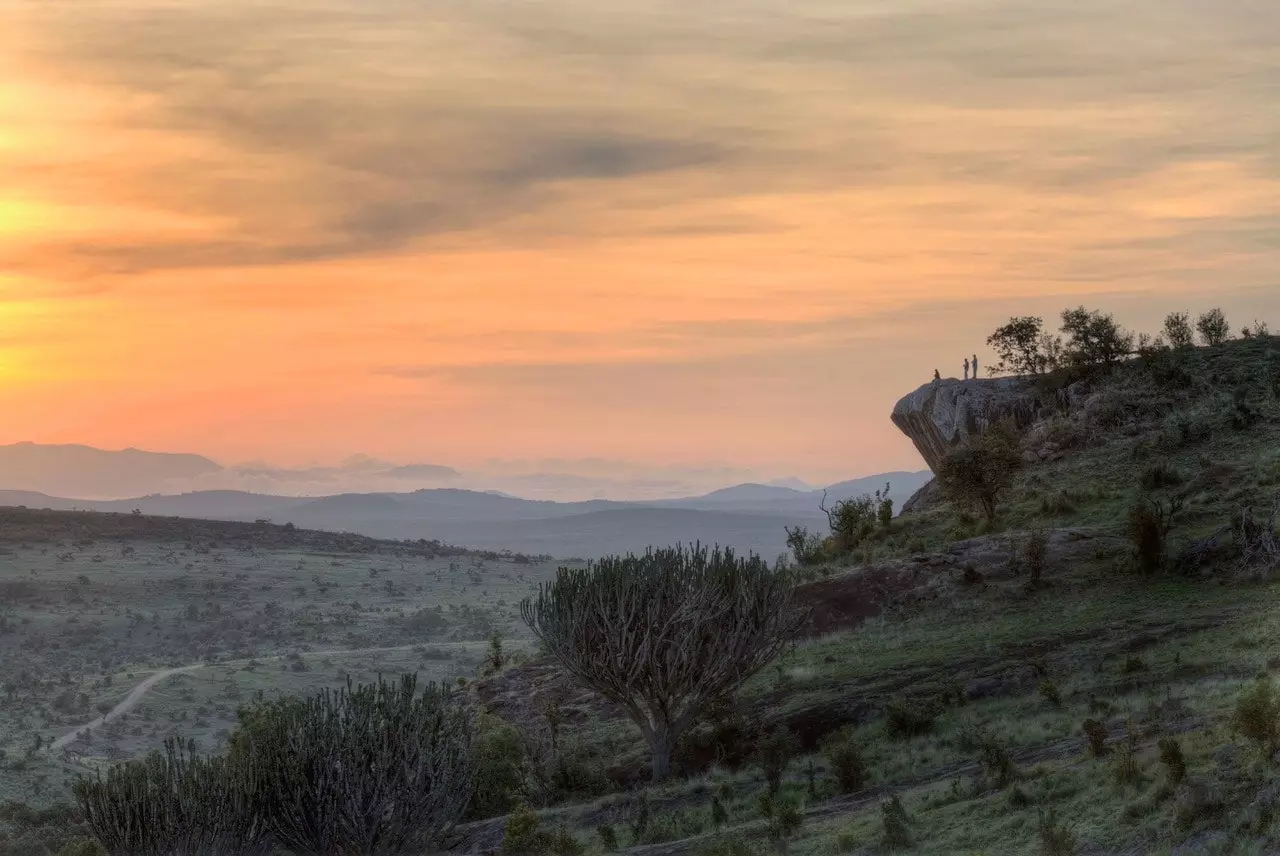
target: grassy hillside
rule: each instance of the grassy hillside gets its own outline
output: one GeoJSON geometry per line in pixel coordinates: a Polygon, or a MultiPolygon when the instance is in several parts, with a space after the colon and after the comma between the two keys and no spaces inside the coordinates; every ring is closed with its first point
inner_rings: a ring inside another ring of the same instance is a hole
{"type": "MultiPolygon", "coordinates": [[[[1029,430],[1025,446],[1048,453],[1016,474],[994,525],[938,495],[829,566],[813,569],[804,594],[817,619],[809,636],[777,666],[747,683],[732,714],[702,726],[681,752],[686,778],[648,792],[648,827],[629,828],[640,817],[646,747],[620,713],[567,686],[547,667],[533,663],[482,683],[481,694],[500,714],[536,730],[540,718],[526,700],[537,693],[565,692],[584,750],[613,783],[613,795],[546,808],[546,823],[566,822],[590,852],[601,852],[598,824],[611,822],[627,851],[652,855],[772,852],[758,798],[766,784],[754,752],[779,725],[799,738],[782,786],[803,802],[803,822],[788,847],[793,855],[886,852],[885,804],[895,795],[906,812],[910,852],[934,854],[1270,853],[1280,849],[1280,791],[1273,786],[1276,767],[1234,717],[1238,700],[1258,679],[1280,671],[1280,586],[1268,564],[1243,565],[1230,530],[1197,568],[1177,564],[1187,546],[1232,525],[1244,507],[1264,521],[1280,488],[1280,339],[1258,339],[1128,363],[1107,377],[1093,379],[1079,406],[1049,416],[1029,430]],[[1165,571],[1140,575],[1128,533],[1129,512],[1143,488],[1151,501],[1182,508],[1172,521],[1165,571]],[[837,793],[832,761],[818,747],[845,725],[866,763],[866,783],[848,794],[837,793]],[[1027,541],[1032,528],[1049,533],[1040,585],[1031,585],[1027,541]],[[1101,742],[1096,758],[1083,731],[1087,719],[1101,742]],[[713,796],[728,813],[715,832],[713,796]]],[[[496,847],[504,824],[500,819],[465,829],[466,848],[496,847]]]]}
{"type": "MultiPolygon", "coordinates": [[[[776,852],[760,798],[767,789],[762,756],[783,726],[797,742],[783,751],[781,798],[799,801],[799,824],[784,841],[791,854],[1123,854],[1268,853],[1280,851],[1280,790],[1261,734],[1280,725],[1280,711],[1237,707],[1243,695],[1280,669],[1280,587],[1268,562],[1246,563],[1235,531],[1243,508],[1264,522],[1280,486],[1280,340],[1264,338],[1133,361],[1073,389],[1074,402],[1029,428],[1022,451],[1035,453],[1001,496],[995,523],[937,493],[827,564],[804,568],[801,596],[814,615],[804,640],[696,728],[676,752],[677,780],[649,788],[646,745],[620,711],[568,683],[551,664],[536,658],[470,684],[478,702],[520,734],[502,755],[521,762],[525,787],[506,796],[536,804],[548,829],[562,825],[581,853],[604,853],[609,836],[628,854],[708,856],[776,852]],[[1141,574],[1128,528],[1138,499],[1175,513],[1161,572],[1141,574]],[[860,758],[863,778],[842,790],[836,774],[860,758]],[[1216,533],[1216,547],[1188,549],[1216,533]]],[[[50,526],[10,520],[0,583],[6,587],[2,665],[7,701],[0,719],[6,793],[31,802],[59,797],[69,776],[155,746],[168,733],[194,736],[209,750],[224,741],[238,700],[255,692],[298,693],[373,673],[412,670],[439,680],[475,675],[492,628],[521,639],[514,607],[555,565],[500,557],[438,555],[438,546],[397,544],[241,524],[238,530],[178,534],[179,520],[148,526],[137,518],[85,515],[50,526]],[[127,715],[58,751],[30,752],[34,735],[65,738],[157,670],[194,665],[163,680],[127,715]]],[[[493,852],[502,840],[507,820],[498,812],[459,828],[456,852],[493,852]]],[[[1063,391],[1075,377],[1042,381],[1063,391]]]]}

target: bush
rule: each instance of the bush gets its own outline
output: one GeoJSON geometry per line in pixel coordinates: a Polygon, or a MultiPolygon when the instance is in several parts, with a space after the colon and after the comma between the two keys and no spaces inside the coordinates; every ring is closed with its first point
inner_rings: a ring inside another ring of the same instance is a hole
{"type": "Polygon", "coordinates": [[[1143,472],[1141,480],[1143,489],[1147,491],[1161,489],[1178,485],[1185,481],[1184,475],[1165,460],[1161,460],[1154,463],[1143,472]]]}
{"type": "Polygon", "coordinates": [[[900,697],[891,700],[886,708],[885,731],[890,739],[904,740],[932,733],[935,727],[936,720],[941,711],[936,701],[932,700],[908,699],[900,697]]]}
{"type": "Polygon", "coordinates": [[[164,753],[154,752],[143,760],[129,762],[109,769],[106,777],[78,779],[72,792],[93,834],[108,852],[133,856],[168,856],[175,853],[213,853],[268,854],[272,849],[262,803],[252,797],[253,759],[192,758],[180,740],[169,738],[164,753]]]}
{"type": "Polygon", "coordinates": [[[727,809],[719,795],[713,795],[710,808],[711,822],[714,829],[718,830],[726,824],[729,818],[727,809]]]}
{"type": "Polygon", "coordinates": [[[1047,810],[1042,808],[1038,813],[1038,827],[1041,844],[1041,852],[1046,856],[1071,856],[1076,852],[1077,840],[1074,829],[1059,818],[1056,811],[1051,808],[1047,810]]]}
{"type": "Polygon", "coordinates": [[[241,728],[232,735],[230,757],[253,761],[253,786],[263,806],[269,830],[279,847],[297,852],[389,854],[426,851],[448,833],[465,812],[471,799],[474,779],[472,750],[475,721],[472,709],[450,690],[431,684],[419,694],[415,675],[404,675],[399,682],[352,685],[305,700],[291,699],[262,703],[241,711],[241,728]]]}
{"type": "Polygon", "coordinates": [[[800,740],[785,726],[780,726],[757,742],[755,756],[765,776],[769,793],[776,794],[779,790],[786,771],[794,757],[801,752],[800,740]]]}
{"type": "Polygon", "coordinates": [[[867,765],[854,736],[854,728],[847,726],[824,740],[821,749],[831,769],[841,793],[852,793],[862,788],[866,782],[867,765]]]}
{"type": "Polygon", "coordinates": [[[875,499],[878,523],[882,529],[888,530],[892,526],[894,503],[890,496],[891,484],[887,482],[884,489],[875,493],[875,499]]]}
{"type": "Polygon", "coordinates": [[[1011,483],[1015,474],[1022,464],[1013,433],[1007,426],[992,426],[984,434],[953,450],[942,459],[937,474],[938,482],[944,491],[955,500],[981,507],[989,522],[995,521],[998,498],[1011,483]]]}
{"type": "Polygon", "coordinates": [[[1196,326],[1205,345],[1212,346],[1219,346],[1225,343],[1231,336],[1230,325],[1221,309],[1215,308],[1203,314],[1197,320],[1196,326]]]}
{"type": "Polygon", "coordinates": [[[988,732],[982,732],[979,742],[978,764],[987,782],[998,789],[1003,790],[1016,781],[1020,774],[1005,745],[999,738],[988,732]]]}
{"type": "Polygon", "coordinates": [[[1241,734],[1256,743],[1266,759],[1270,760],[1275,754],[1280,743],[1280,699],[1271,681],[1261,677],[1251,688],[1242,692],[1238,699],[1231,725],[1241,734]]]}
{"type": "Polygon", "coordinates": [[[1049,704],[1056,708],[1061,708],[1063,704],[1060,688],[1058,687],[1057,683],[1049,679],[1045,679],[1039,683],[1039,693],[1049,704]]]}
{"type": "Polygon", "coordinates": [[[761,814],[767,819],[769,837],[779,852],[785,854],[790,840],[799,830],[803,822],[802,806],[798,797],[791,793],[778,795],[765,792],[760,795],[761,814]]]}
{"type": "Polygon", "coordinates": [[[602,824],[597,827],[597,834],[600,840],[602,849],[605,853],[610,853],[618,850],[619,844],[618,838],[614,827],[610,824],[602,824]]]}
{"type": "Polygon", "coordinates": [[[1141,773],[1138,763],[1138,752],[1140,741],[1140,734],[1133,720],[1130,718],[1126,720],[1124,739],[1120,742],[1115,761],[1115,775],[1118,782],[1125,784],[1134,783],[1140,778],[1141,773]]]}
{"type": "Polygon", "coordinates": [[[643,841],[647,833],[651,819],[651,811],[647,792],[641,792],[631,813],[629,828],[632,843],[635,844],[643,841]]]}
{"type": "Polygon", "coordinates": [[[478,718],[473,750],[475,773],[475,790],[467,816],[474,820],[507,814],[527,796],[527,755],[522,735],[516,727],[491,714],[483,714],[478,718]]]}
{"type": "Polygon", "coordinates": [[[1168,504],[1155,500],[1145,494],[1139,496],[1130,507],[1128,519],[1128,533],[1140,570],[1145,574],[1155,574],[1165,566],[1167,554],[1167,537],[1172,528],[1174,517],[1181,508],[1180,502],[1176,500],[1168,504]]]}
{"type": "Polygon", "coordinates": [[[1176,786],[1184,780],[1186,775],[1186,768],[1185,759],[1181,747],[1176,738],[1169,737],[1159,739],[1158,744],[1160,752],[1161,761],[1167,769],[1169,784],[1176,786]]]}
{"type": "Polygon", "coordinates": [[[540,828],[540,818],[536,812],[527,805],[522,803],[509,815],[499,851],[506,856],[543,856],[550,848],[550,835],[540,828]]]}
{"type": "Polygon", "coordinates": [[[1022,561],[1030,576],[1030,583],[1033,587],[1040,585],[1047,562],[1049,545],[1049,537],[1047,531],[1042,528],[1037,527],[1028,534],[1022,550],[1022,561]]]}
{"type": "Polygon", "coordinates": [[[881,804],[881,815],[883,831],[883,844],[886,849],[893,850],[909,848],[912,844],[912,840],[909,827],[910,819],[898,796],[894,796],[881,804]]]}
{"type": "Polygon", "coordinates": [[[825,506],[825,497],[819,508],[828,516],[832,551],[838,555],[848,553],[875,533],[879,519],[878,502],[869,495],[839,501],[829,509],[825,506]]]}
{"type": "Polygon", "coordinates": [[[803,567],[818,564],[825,560],[825,553],[823,539],[816,534],[810,533],[807,527],[798,526],[794,527],[785,527],[786,543],[796,563],[803,567]]]}
{"type": "Polygon", "coordinates": [[[1085,736],[1090,754],[1096,758],[1100,758],[1107,754],[1108,749],[1107,742],[1109,736],[1107,726],[1100,720],[1091,718],[1085,720],[1082,724],[1082,730],[1085,736]]]}

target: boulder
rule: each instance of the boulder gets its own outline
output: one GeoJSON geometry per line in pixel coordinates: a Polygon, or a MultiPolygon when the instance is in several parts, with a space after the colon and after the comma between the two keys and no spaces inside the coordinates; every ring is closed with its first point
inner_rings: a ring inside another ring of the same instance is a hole
{"type": "Polygon", "coordinates": [[[997,378],[964,381],[952,379],[934,381],[907,395],[897,403],[891,416],[893,423],[910,438],[929,467],[936,471],[946,454],[972,436],[979,436],[991,426],[1006,421],[1012,421],[1018,429],[1025,429],[1035,422],[1041,410],[1054,406],[1053,396],[1044,394],[1030,381],[1018,378],[997,378]]]}

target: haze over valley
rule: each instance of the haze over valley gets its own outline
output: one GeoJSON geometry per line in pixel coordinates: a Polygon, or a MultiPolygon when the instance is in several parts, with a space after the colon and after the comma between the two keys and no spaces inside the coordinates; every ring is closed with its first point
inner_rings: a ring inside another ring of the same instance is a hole
{"type": "MultiPolygon", "coordinates": [[[[308,528],[361,533],[375,538],[437,540],[461,546],[563,557],[592,557],[618,552],[642,552],[652,544],[703,541],[774,556],[786,551],[786,527],[826,525],[821,503],[828,505],[890,486],[898,507],[933,475],[927,471],[885,473],[813,489],[794,478],[777,479],[775,484],[745,483],[725,486],[697,495],[679,495],[680,489],[732,471],[682,473],[674,469],[660,494],[653,480],[637,484],[624,478],[557,474],[471,475],[440,465],[394,465],[360,456],[339,466],[289,470],[262,466],[226,468],[198,455],[152,453],[135,450],[112,452],[80,446],[47,446],[26,443],[0,447],[0,505],[67,510],[72,509],[245,521],[264,519],[308,528]],[[283,493],[198,488],[212,481],[268,481],[283,493]],[[617,489],[616,498],[551,500],[538,497],[605,493],[603,485],[617,489]],[[334,493],[298,496],[298,488],[329,488],[334,493]],[[401,488],[360,492],[354,488],[370,484],[401,488]],[[489,485],[530,492],[532,500],[489,485]],[[424,483],[449,486],[413,488],[424,483]]],[[[593,462],[597,472],[608,462],[593,462]]]]}

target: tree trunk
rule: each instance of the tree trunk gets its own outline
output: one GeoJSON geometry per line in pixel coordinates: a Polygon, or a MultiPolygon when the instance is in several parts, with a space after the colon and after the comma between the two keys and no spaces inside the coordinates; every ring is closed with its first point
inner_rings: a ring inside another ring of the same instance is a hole
{"type": "Polygon", "coordinates": [[[651,732],[652,773],[654,782],[659,782],[669,777],[671,772],[670,763],[674,740],[672,729],[665,725],[656,725],[651,732]]]}

